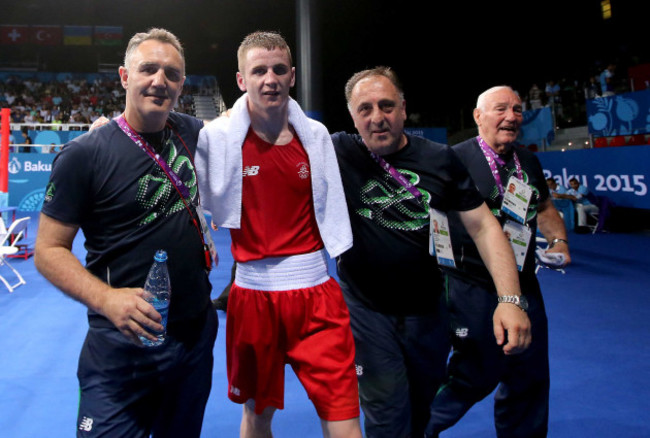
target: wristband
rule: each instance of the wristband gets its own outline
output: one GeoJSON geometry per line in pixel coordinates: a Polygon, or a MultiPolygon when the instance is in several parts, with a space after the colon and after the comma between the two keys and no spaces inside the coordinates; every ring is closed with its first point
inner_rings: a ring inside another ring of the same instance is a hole
{"type": "Polygon", "coordinates": [[[568,241],[564,239],[558,238],[554,238],[550,243],[548,248],[553,248],[557,242],[562,242],[568,245],[568,241]]]}

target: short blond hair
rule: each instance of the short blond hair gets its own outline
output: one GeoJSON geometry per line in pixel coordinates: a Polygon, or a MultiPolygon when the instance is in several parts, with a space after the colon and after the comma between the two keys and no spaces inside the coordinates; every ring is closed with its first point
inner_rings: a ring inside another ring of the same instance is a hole
{"type": "Polygon", "coordinates": [[[268,50],[279,49],[287,52],[289,60],[289,65],[293,67],[291,51],[286,41],[279,33],[271,31],[256,31],[246,36],[240,45],[237,52],[238,62],[238,70],[243,73],[243,68],[247,52],[251,49],[256,48],[262,48],[268,50]]]}

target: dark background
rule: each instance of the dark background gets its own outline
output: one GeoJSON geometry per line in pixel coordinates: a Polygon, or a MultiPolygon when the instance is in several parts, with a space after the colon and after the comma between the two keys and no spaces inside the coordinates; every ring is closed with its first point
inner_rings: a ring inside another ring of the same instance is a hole
{"type": "MultiPolygon", "coordinates": [[[[451,132],[473,125],[471,114],[477,94],[494,85],[509,84],[525,95],[533,82],[543,89],[547,80],[568,81],[581,88],[590,75],[598,74],[610,62],[617,62],[617,78],[623,81],[627,66],[648,61],[645,35],[641,35],[647,24],[647,15],[638,9],[644,2],[612,0],[613,18],[605,22],[601,17],[600,0],[466,2],[358,0],[316,0],[316,34],[320,36],[319,66],[322,118],[331,131],[353,128],[346,109],[343,90],[346,80],[356,71],[378,65],[388,65],[396,70],[404,84],[408,113],[414,116],[409,125],[446,127],[451,132]]],[[[167,28],[179,37],[186,49],[187,74],[215,74],[228,107],[240,94],[235,83],[237,46],[246,34],[256,30],[276,30],[285,35],[296,57],[298,50],[297,43],[296,4],[295,0],[184,0],[42,1],[32,0],[1,1],[0,6],[0,24],[121,25],[124,30],[123,45],[116,47],[20,47],[0,46],[0,59],[37,59],[42,71],[96,71],[99,63],[120,64],[125,46],[132,34],[154,26],[167,28]]]]}

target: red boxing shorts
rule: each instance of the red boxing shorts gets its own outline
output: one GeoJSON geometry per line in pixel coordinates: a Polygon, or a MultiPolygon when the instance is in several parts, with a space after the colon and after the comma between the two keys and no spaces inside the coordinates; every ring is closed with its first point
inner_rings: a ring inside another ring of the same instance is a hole
{"type": "Polygon", "coordinates": [[[284,380],[285,364],[290,364],[314,405],[320,418],[326,421],[340,421],[359,417],[358,386],[354,362],[355,354],[347,307],[343,299],[341,290],[336,280],[330,278],[324,282],[315,286],[279,291],[257,290],[240,286],[236,278],[229,295],[226,332],[227,368],[229,387],[228,398],[237,403],[244,403],[251,399],[255,401],[255,412],[260,415],[267,406],[284,409],[284,380]]]}

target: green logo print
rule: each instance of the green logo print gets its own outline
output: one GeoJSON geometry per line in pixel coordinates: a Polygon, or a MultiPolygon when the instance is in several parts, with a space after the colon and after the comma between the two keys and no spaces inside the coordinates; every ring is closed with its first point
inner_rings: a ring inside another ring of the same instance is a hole
{"type": "MultiPolygon", "coordinates": [[[[139,225],[145,225],[155,220],[156,218],[168,216],[184,208],[184,203],[180,199],[170,206],[168,206],[168,201],[176,189],[166,175],[162,171],[157,175],[148,175],[141,177],[138,183],[137,201],[146,209],[153,211],[142,220],[139,225]]],[[[184,167],[190,168],[190,172],[185,172],[190,175],[190,179],[182,182],[189,190],[190,195],[186,202],[190,203],[195,198],[197,191],[197,185],[196,176],[193,167],[189,158],[185,156],[178,154],[176,147],[171,140],[167,140],[170,152],[167,161],[168,165],[176,174],[180,176],[184,167]]]]}
{"type": "MultiPolygon", "coordinates": [[[[428,209],[423,208],[423,204],[428,206],[431,198],[430,193],[425,190],[418,188],[422,195],[421,202],[413,203],[414,196],[403,186],[396,187],[392,180],[392,176],[385,174],[382,181],[371,179],[361,189],[361,200],[368,207],[355,210],[358,215],[374,221],[385,228],[411,231],[421,229],[429,226],[429,218],[428,209]],[[387,211],[390,207],[392,210],[389,217],[387,211]]],[[[407,177],[410,182],[416,187],[420,177],[415,173],[400,168],[399,172],[407,177]]]]}

